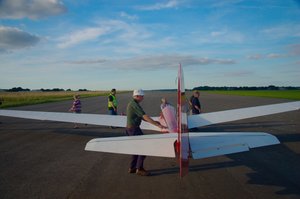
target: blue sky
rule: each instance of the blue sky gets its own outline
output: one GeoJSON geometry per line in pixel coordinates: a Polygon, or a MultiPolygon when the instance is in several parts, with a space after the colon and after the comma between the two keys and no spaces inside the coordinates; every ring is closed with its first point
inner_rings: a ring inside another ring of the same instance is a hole
{"type": "Polygon", "coordinates": [[[1,0],[0,5],[0,88],[10,88],[18,86],[31,89],[48,88],[55,88],[74,89],[85,88],[93,90],[105,90],[113,88],[120,90],[141,88],[145,89],[176,88],[177,66],[181,63],[184,70],[186,88],[192,88],[198,86],[266,86],[270,85],[283,86],[300,86],[300,1],[290,0],[253,0],[249,1],[239,0],[220,1],[216,0],[165,0],[161,1],[123,0],[60,0],[1,0]]]}

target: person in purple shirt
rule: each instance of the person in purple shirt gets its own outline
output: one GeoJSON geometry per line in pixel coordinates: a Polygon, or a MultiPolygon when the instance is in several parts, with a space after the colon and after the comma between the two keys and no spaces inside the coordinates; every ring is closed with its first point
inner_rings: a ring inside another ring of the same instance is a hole
{"type": "MultiPolygon", "coordinates": [[[[70,111],[74,113],[81,113],[81,106],[80,95],[74,95],[73,99],[74,97],[74,100],[72,106],[69,110],[70,111]]],[[[77,124],[78,123],[74,123],[74,127],[75,129],[79,128],[77,124]]]]}

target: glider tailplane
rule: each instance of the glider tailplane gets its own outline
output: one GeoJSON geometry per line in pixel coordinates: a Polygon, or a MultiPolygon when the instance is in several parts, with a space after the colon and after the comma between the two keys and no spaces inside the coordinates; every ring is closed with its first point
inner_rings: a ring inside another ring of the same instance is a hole
{"type": "Polygon", "coordinates": [[[189,137],[192,159],[198,159],[211,157],[241,152],[245,151],[249,151],[250,148],[254,148],[259,147],[271,145],[278,144],[280,143],[278,139],[274,136],[270,134],[266,133],[258,132],[246,132],[248,133],[242,132],[243,133],[237,132],[213,132],[215,133],[207,132],[203,132],[199,133],[189,133],[189,137]]]}
{"type": "Polygon", "coordinates": [[[144,155],[148,156],[169,157],[175,157],[175,151],[173,145],[176,140],[177,135],[172,133],[173,134],[154,134],[150,135],[130,136],[117,137],[107,138],[98,138],[90,140],[86,145],[85,150],[88,151],[104,152],[113,153],[133,155],[144,155]]]}

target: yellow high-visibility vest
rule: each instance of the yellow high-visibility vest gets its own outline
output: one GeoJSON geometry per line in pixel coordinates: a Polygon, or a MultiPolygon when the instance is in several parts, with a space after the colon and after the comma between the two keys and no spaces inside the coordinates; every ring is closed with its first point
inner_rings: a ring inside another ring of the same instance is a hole
{"type": "Polygon", "coordinates": [[[114,95],[110,94],[109,96],[111,96],[112,96],[113,100],[114,101],[109,101],[109,97],[108,98],[108,108],[117,107],[118,104],[117,103],[116,97],[114,95]]]}

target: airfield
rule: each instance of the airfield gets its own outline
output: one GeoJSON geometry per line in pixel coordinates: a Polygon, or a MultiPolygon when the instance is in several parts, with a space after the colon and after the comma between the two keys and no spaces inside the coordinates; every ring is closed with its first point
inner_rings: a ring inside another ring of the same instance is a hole
{"type": "MultiPolygon", "coordinates": [[[[125,132],[123,128],[112,129],[104,126],[80,125],[80,129],[73,129],[74,124],[68,123],[0,117],[0,198],[77,198],[141,198],[145,199],[162,198],[203,198],[208,199],[231,198],[300,198],[300,110],[277,114],[199,128],[198,131],[215,132],[229,132],[233,131],[256,132],[265,132],[273,134],[280,140],[282,144],[254,149],[248,152],[197,160],[190,160],[190,170],[188,175],[180,179],[178,166],[175,159],[154,157],[147,157],[145,161],[145,168],[153,173],[151,177],[143,177],[127,173],[131,155],[126,155],[92,152],[84,151],[85,143],[94,138],[124,136],[125,132]]],[[[285,102],[290,101],[281,99],[222,95],[201,93],[200,99],[204,112],[209,112],[285,102]]],[[[151,116],[158,116],[160,111],[160,97],[166,97],[172,104],[176,104],[176,92],[151,91],[146,93],[145,99],[141,104],[147,114],[151,116]]],[[[98,113],[106,114],[107,100],[106,96],[81,99],[83,113],[98,113]]],[[[19,107],[13,109],[24,110],[63,112],[67,112],[71,105],[73,100],[67,101],[19,107]]],[[[119,113],[126,112],[126,106],[131,97],[131,93],[116,94],[119,102],[119,113]]],[[[156,133],[151,131],[143,131],[147,134],[156,133]]]]}

